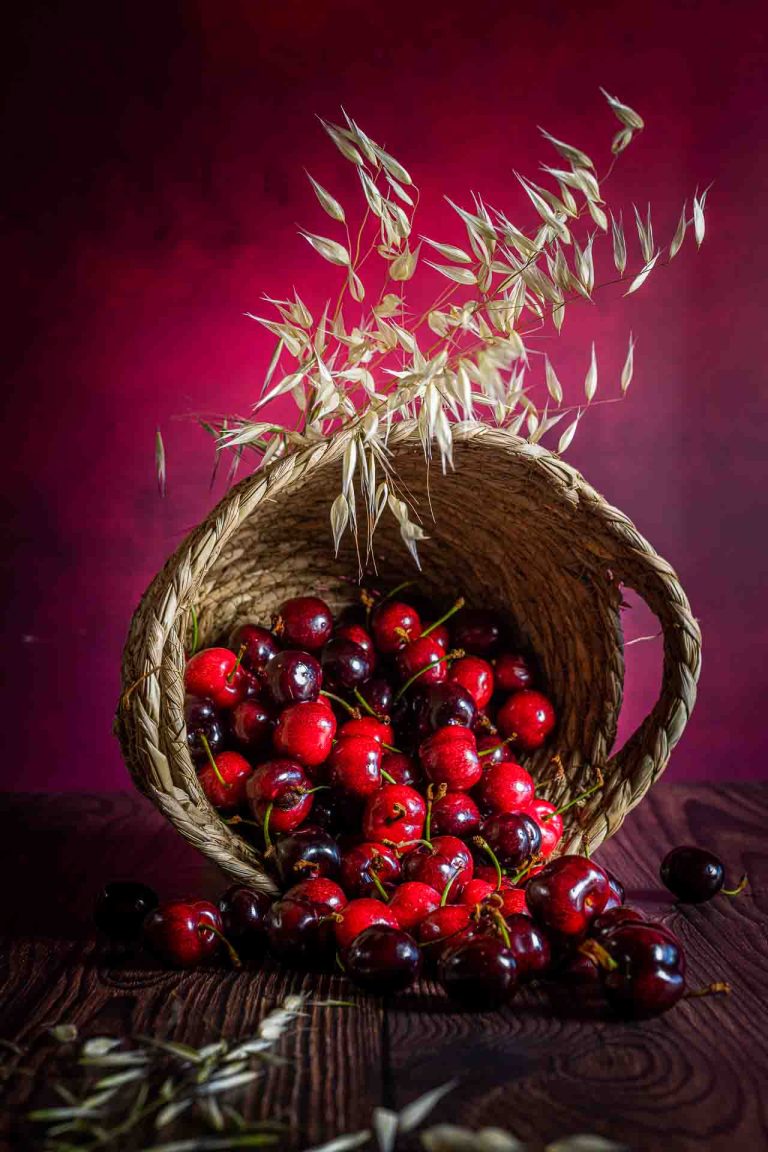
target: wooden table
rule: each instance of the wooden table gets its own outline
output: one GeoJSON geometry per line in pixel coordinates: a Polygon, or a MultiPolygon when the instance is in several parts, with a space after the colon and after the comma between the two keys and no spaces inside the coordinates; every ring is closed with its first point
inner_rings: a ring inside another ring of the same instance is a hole
{"type": "Polygon", "coordinates": [[[83,1034],[149,1032],[194,1044],[252,1033],[255,1023],[290,992],[308,991],[314,999],[355,1000],[355,1008],[312,1006],[309,1025],[285,1033],[278,1050],[288,1061],[272,1067],[250,1090],[249,1114],[289,1121],[288,1148],[301,1149],[368,1126],[373,1106],[399,1108],[418,1095],[456,1076],[460,1082],[430,1119],[470,1126],[501,1125],[539,1150],[546,1141],[579,1132],[599,1133],[648,1152],[757,1152],[768,1147],[768,996],[768,785],[675,787],[661,783],[598,856],[625,881],[631,901],[675,927],[688,953],[690,987],[727,979],[733,995],[686,1000],[665,1017],[638,1024],[617,1023],[588,1011],[577,996],[560,997],[555,1005],[543,991],[527,991],[501,1012],[474,1015],[451,1010],[439,991],[428,983],[389,1002],[357,995],[342,976],[310,977],[274,968],[240,974],[222,967],[184,973],[160,970],[149,961],[110,962],[92,936],[90,916],[94,894],[107,878],[142,878],[164,895],[216,895],[225,886],[221,876],[136,795],[0,796],[3,864],[0,1037],[25,1047],[24,1063],[33,1073],[6,1079],[2,1130],[10,1148],[37,1147],[23,1116],[39,1094],[57,1050],[45,1032],[53,1023],[74,1022],[83,1034]],[[678,907],[658,888],[658,861],[668,848],[685,841],[707,845],[723,856],[732,879],[747,870],[751,887],[736,900],[721,896],[703,907],[678,907]]]}

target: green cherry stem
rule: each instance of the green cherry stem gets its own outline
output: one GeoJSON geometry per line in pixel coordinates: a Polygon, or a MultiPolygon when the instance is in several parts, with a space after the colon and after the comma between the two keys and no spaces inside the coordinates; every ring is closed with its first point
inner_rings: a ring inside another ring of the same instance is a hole
{"type": "Polygon", "coordinates": [[[324,689],[320,689],[320,694],[336,703],[345,709],[353,719],[361,719],[359,710],[340,697],[324,689]]]}
{"type": "Polygon", "coordinates": [[[415,585],[415,580],[406,580],[397,585],[382,598],[380,599],[379,604],[382,604],[391,599],[398,593],[406,588],[415,585]]]}
{"type": "Polygon", "coordinates": [[[381,775],[382,779],[386,780],[390,784],[396,784],[395,779],[387,772],[381,769],[381,775]]]}
{"type": "Polygon", "coordinates": [[[229,788],[230,784],[224,779],[217,765],[213,755],[207,738],[204,733],[200,733],[200,738],[204,748],[209,763],[213,770],[215,775],[220,783],[224,787],[229,788]]]}
{"type": "Polygon", "coordinates": [[[504,748],[505,746],[514,741],[517,737],[513,736],[506,738],[496,745],[490,748],[482,750],[478,753],[478,757],[480,758],[491,755],[496,752],[504,748]]]}
{"type": "Polygon", "coordinates": [[[460,872],[460,869],[456,869],[445,885],[440,902],[440,907],[446,906],[450,891],[460,872]]]}
{"type": "Polygon", "coordinates": [[[517,887],[519,883],[528,873],[535,864],[537,857],[532,856],[522,869],[511,878],[512,887],[517,887]]]}
{"type": "Polygon", "coordinates": [[[456,649],[446,654],[438,659],[429,663],[415,673],[403,684],[394,697],[395,702],[399,701],[406,691],[411,687],[414,682],[428,670],[433,668],[440,664],[462,658],[466,653],[461,649],[456,649]]]}
{"type": "Polygon", "coordinates": [[[273,808],[273,803],[271,800],[267,806],[265,812],[263,824],[263,832],[265,844],[267,852],[271,852],[273,848],[273,844],[270,833],[270,820],[273,808]]]}
{"type": "Polygon", "coordinates": [[[731,889],[722,888],[721,890],[722,894],[730,897],[734,897],[740,895],[748,885],[749,881],[746,873],[742,875],[742,876],[738,884],[735,888],[731,889]]]}
{"type": "Polygon", "coordinates": [[[242,644],[237,655],[236,661],[226,679],[226,683],[230,686],[233,682],[236,674],[241,664],[242,658],[248,645],[242,644]]]}
{"type": "Polygon", "coordinates": [[[500,891],[503,877],[503,872],[498,858],[488,842],[480,835],[473,837],[473,843],[482,849],[489,857],[495,869],[497,878],[495,891],[500,891]]]}
{"type": "Polygon", "coordinates": [[[234,968],[238,969],[242,968],[242,962],[237,952],[224,934],[216,927],[206,922],[200,922],[198,925],[198,932],[209,931],[217,937],[223,945],[234,968]]]}
{"type": "Polygon", "coordinates": [[[381,718],[373,709],[363,696],[359,689],[356,686],[353,691],[354,696],[363,711],[380,722],[382,722],[381,718]]]}
{"type": "Polygon", "coordinates": [[[425,629],[421,632],[421,637],[427,636],[431,633],[438,627],[452,617],[455,613],[459,611],[464,607],[465,601],[463,597],[459,597],[449,610],[425,629]]]}
{"type": "Polygon", "coordinates": [[[511,948],[511,943],[508,930],[503,916],[499,910],[495,909],[492,913],[492,917],[498,929],[506,948],[511,948]]]}
{"type": "Polygon", "coordinates": [[[586,940],[579,946],[578,951],[583,955],[590,959],[599,967],[609,971],[615,970],[618,966],[617,962],[613,958],[603,946],[594,940],[586,940]]]}
{"type": "Polygon", "coordinates": [[[403,754],[401,750],[393,745],[386,743],[382,743],[382,746],[386,751],[400,755],[403,754]]]}
{"type": "Polygon", "coordinates": [[[380,896],[385,903],[389,903],[390,897],[374,869],[370,869],[370,875],[371,879],[380,896]]]}

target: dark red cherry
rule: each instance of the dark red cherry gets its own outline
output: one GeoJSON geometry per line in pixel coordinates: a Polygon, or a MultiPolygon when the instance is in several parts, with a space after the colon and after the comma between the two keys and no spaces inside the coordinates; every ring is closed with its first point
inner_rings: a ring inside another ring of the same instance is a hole
{"type": "Polygon", "coordinates": [[[464,609],[457,617],[454,624],[454,643],[460,648],[473,655],[486,656],[494,652],[498,646],[501,634],[501,623],[496,613],[482,609],[464,609]]]}
{"type": "Polygon", "coordinates": [[[359,833],[362,817],[364,801],[356,797],[340,793],[328,788],[315,792],[312,810],[312,823],[337,836],[359,833]]]}
{"type": "Polygon", "coordinates": [[[173,901],[161,904],[149,913],[143,924],[143,937],[148,947],[163,960],[178,967],[192,967],[213,956],[219,947],[222,924],[217,906],[205,901],[173,901]]]}
{"type": "Polygon", "coordinates": [[[429,633],[446,654],[450,647],[450,632],[448,627],[445,623],[434,625],[429,633]]]}
{"type": "Polygon", "coordinates": [[[415,609],[404,603],[388,599],[374,609],[371,619],[371,626],[376,646],[381,653],[388,654],[398,652],[407,644],[421,635],[422,627],[420,618],[415,609]]]}
{"type": "Polygon", "coordinates": [[[613,962],[610,967],[601,967],[602,984],[606,997],[613,1008],[622,1015],[638,1018],[645,1018],[665,1012],[679,1000],[685,991],[685,958],[679,942],[670,931],[647,923],[629,923],[617,928],[603,940],[603,946],[613,962]]]}
{"type": "Polygon", "coordinates": [[[290,647],[308,651],[318,651],[330,639],[333,629],[333,618],[329,607],[321,598],[310,596],[292,598],[283,602],[280,606],[274,632],[290,647]]]}
{"type": "Polygon", "coordinates": [[[267,665],[265,683],[269,697],[280,708],[296,703],[315,700],[322,686],[323,678],[321,667],[315,657],[308,653],[294,650],[279,652],[267,665]]]}
{"type": "Polygon", "coordinates": [[[518,868],[538,852],[541,841],[538,825],[528,816],[523,813],[501,813],[486,818],[481,825],[481,834],[496,855],[503,868],[518,868]]]}
{"type": "Polygon", "coordinates": [[[389,905],[371,898],[352,899],[335,917],[335,939],[342,955],[360,933],[375,926],[399,927],[397,919],[389,905]]]}
{"type": "Polygon", "coordinates": [[[487,707],[492,697],[494,689],[494,676],[492,667],[488,662],[477,656],[468,655],[454,662],[450,669],[448,678],[450,682],[458,684],[470,695],[477,711],[481,711],[487,707]]]}
{"type": "Polygon", "coordinates": [[[525,914],[514,914],[504,913],[506,917],[506,927],[509,938],[509,947],[515,957],[519,978],[523,980],[538,977],[549,968],[552,959],[550,942],[543,929],[525,914]]]}
{"type": "Polygon", "coordinates": [[[253,774],[253,769],[248,761],[238,752],[222,752],[213,758],[212,762],[198,772],[198,780],[209,802],[216,808],[222,811],[231,811],[241,806],[246,800],[248,782],[253,774]]]}
{"type": "Polygon", "coordinates": [[[471,730],[457,725],[453,725],[441,729],[421,743],[419,747],[419,760],[428,779],[435,784],[445,784],[450,791],[468,791],[476,785],[482,776],[482,766],[477,753],[476,739],[471,730]]]}
{"type": "Polygon", "coordinates": [[[462,841],[453,836],[434,836],[430,847],[422,845],[406,856],[403,863],[403,873],[406,879],[417,881],[430,886],[442,894],[448,883],[451,882],[450,892],[455,900],[464,886],[473,878],[474,864],[470,851],[462,841]]]}
{"type": "Polygon", "coordinates": [[[321,658],[324,680],[329,686],[338,690],[350,690],[364,683],[370,678],[373,668],[373,662],[370,654],[359,645],[349,640],[337,637],[330,640],[323,648],[321,658]]]}
{"type": "Polygon", "coordinates": [[[547,863],[526,885],[527,901],[533,916],[546,927],[564,935],[581,936],[585,934],[592,920],[604,910],[610,894],[610,886],[606,872],[592,861],[576,855],[564,855],[547,863]]]}
{"type": "Polygon", "coordinates": [[[389,717],[393,704],[393,691],[390,683],[382,677],[374,677],[358,687],[360,694],[368,705],[379,717],[389,717]]]}
{"type": "Polygon", "coordinates": [[[462,838],[469,838],[478,831],[480,822],[480,813],[476,803],[466,792],[449,792],[434,801],[432,808],[431,827],[433,834],[446,835],[462,838]]]}
{"type": "Polygon", "coordinates": [[[344,961],[345,972],[354,983],[367,991],[382,995],[398,992],[409,986],[418,977],[421,967],[421,955],[415,940],[404,931],[390,927],[383,926],[368,928],[357,936],[345,954],[344,961]]]}
{"type": "Polygon", "coordinates": [[[645,922],[646,918],[640,911],[632,907],[620,906],[614,906],[604,911],[592,920],[589,930],[589,936],[601,943],[614,931],[628,923],[645,922]]]}
{"type": "Polygon", "coordinates": [[[510,693],[528,688],[532,685],[533,678],[530,668],[524,657],[515,653],[502,653],[494,660],[495,687],[499,692],[510,693]]]}
{"type": "Polygon", "coordinates": [[[225,648],[207,648],[196,653],[186,663],[184,677],[186,692],[192,696],[208,698],[218,708],[231,708],[245,697],[244,672],[236,654],[225,648]]]}
{"type": "Polygon", "coordinates": [[[363,833],[367,840],[381,842],[389,841],[399,846],[402,851],[409,851],[414,846],[412,842],[422,837],[426,814],[426,805],[421,795],[409,786],[384,784],[381,789],[368,798],[363,817],[363,833]]]}
{"type": "Polygon", "coordinates": [[[687,903],[700,903],[709,900],[721,890],[724,884],[725,874],[722,861],[713,852],[694,846],[680,846],[670,851],[663,859],[660,870],[661,881],[680,900],[687,903]]]}
{"type": "Polygon", "coordinates": [[[514,955],[499,938],[489,935],[478,935],[457,946],[446,950],[438,965],[438,978],[451,998],[470,1008],[489,1009],[500,1007],[511,998],[517,988],[517,965],[514,955]]]}
{"type": "Polygon", "coordinates": [[[111,940],[121,942],[135,941],[140,937],[143,923],[148,913],[158,906],[159,900],[156,892],[145,884],[131,881],[116,881],[106,884],[97,897],[94,910],[94,921],[98,929],[111,940]]]}
{"type": "Polygon", "coordinates": [[[280,646],[274,634],[267,629],[253,624],[247,623],[239,626],[233,631],[230,637],[230,646],[236,652],[245,647],[242,658],[242,663],[245,668],[255,674],[259,679],[263,679],[267,665],[280,650],[280,646]]]}
{"type": "Polygon", "coordinates": [[[321,877],[334,878],[338,875],[341,864],[341,853],[338,843],[329,833],[314,825],[308,825],[280,838],[274,844],[272,856],[270,860],[283,886],[291,886],[302,880],[321,877]]]}
{"type": "Polygon", "coordinates": [[[229,888],[218,901],[224,934],[242,959],[259,956],[266,947],[266,916],[272,904],[272,898],[266,894],[243,885],[236,885],[229,888]]]}
{"type": "Polygon", "coordinates": [[[263,823],[267,814],[267,809],[271,804],[269,826],[271,832],[286,833],[298,827],[307,817],[312,807],[313,796],[310,792],[310,783],[302,767],[295,762],[280,757],[260,764],[247,782],[246,791],[248,802],[255,819],[263,823]]]}
{"type": "Polygon", "coordinates": [[[347,904],[348,900],[344,891],[336,882],[323,876],[319,876],[314,878],[306,879],[293,886],[285,894],[286,899],[301,900],[311,904],[321,912],[338,912],[347,904]]]}
{"type": "Polygon", "coordinates": [[[266,928],[270,950],[276,958],[288,965],[313,969],[321,967],[333,956],[333,941],[332,922],[327,913],[307,901],[283,898],[272,905],[266,919],[266,928]]]}
{"type": "Polygon", "coordinates": [[[378,791],[381,785],[381,768],[382,746],[375,738],[364,736],[344,736],[336,742],[329,759],[330,781],[333,787],[343,792],[360,797],[366,797],[378,791]]]}
{"type": "Polygon", "coordinates": [[[480,808],[490,813],[509,813],[526,811],[534,800],[534,781],[525,769],[513,761],[490,765],[485,769],[475,792],[480,808]]]}
{"type": "Polygon", "coordinates": [[[257,697],[248,697],[233,708],[230,714],[230,729],[232,737],[241,750],[253,753],[270,745],[275,724],[274,710],[257,697]]]}
{"type": "Polygon", "coordinates": [[[563,836],[563,820],[553,804],[546,800],[534,797],[525,811],[535,820],[539,827],[541,835],[541,845],[539,851],[542,856],[546,857],[550,856],[557,846],[563,836]]]}
{"type": "Polygon", "coordinates": [[[395,916],[400,928],[407,931],[413,929],[429,914],[435,911],[440,905],[440,894],[428,884],[416,881],[406,881],[396,888],[390,900],[388,907],[395,916]]]}
{"type": "Polygon", "coordinates": [[[338,626],[334,635],[341,639],[352,642],[364,649],[370,661],[372,666],[376,663],[376,652],[373,638],[370,633],[362,625],[355,623],[346,623],[338,626]]]}
{"type": "Polygon", "coordinates": [[[420,774],[417,763],[412,757],[400,752],[385,751],[382,757],[381,765],[382,775],[386,774],[397,784],[408,785],[412,786],[419,780],[420,774]]]}
{"type": "Polygon", "coordinates": [[[364,842],[348,849],[343,853],[341,865],[340,880],[343,887],[350,897],[375,897],[380,895],[380,890],[373,877],[375,876],[381,886],[389,893],[399,881],[401,876],[401,865],[399,857],[392,848],[376,842],[364,842]]]}
{"type": "Polygon", "coordinates": [[[224,729],[212,701],[208,699],[186,695],[184,705],[184,709],[187,743],[192,760],[197,765],[207,762],[208,757],[202,737],[206,738],[209,748],[213,754],[223,750],[225,741],[224,729]]]}
{"type": "Polygon", "coordinates": [[[608,878],[610,889],[610,895],[605,907],[606,911],[612,908],[618,908],[624,905],[625,897],[625,891],[621,882],[611,873],[605,870],[608,878]]]}
{"type": "Polygon", "coordinates": [[[416,638],[397,653],[396,662],[399,675],[403,681],[407,682],[418,675],[418,683],[422,686],[439,684],[447,679],[448,671],[447,664],[444,660],[445,653],[432,635],[416,638]]]}
{"type": "Polygon", "coordinates": [[[499,708],[497,719],[498,726],[504,737],[510,739],[515,746],[527,751],[534,751],[543,745],[555,725],[555,713],[552,704],[543,694],[529,689],[512,694],[499,708]]]}
{"type": "Polygon", "coordinates": [[[290,706],[282,711],[278,718],[273,737],[274,748],[277,753],[297,761],[307,767],[314,768],[324,763],[330,754],[337,726],[335,716],[325,705],[318,702],[308,701],[290,706]]]}
{"type": "Polygon", "coordinates": [[[483,768],[487,769],[490,765],[508,762],[514,762],[514,754],[508,743],[504,741],[498,733],[487,733],[477,737],[477,746],[483,768]]]}
{"type": "Polygon", "coordinates": [[[457,938],[476,925],[472,907],[462,904],[446,904],[426,916],[417,926],[416,935],[425,958],[432,966],[436,963],[444,947],[451,941],[459,942],[457,938]]]}
{"type": "Polygon", "coordinates": [[[417,734],[423,738],[443,727],[451,725],[457,725],[467,728],[472,728],[476,715],[476,709],[474,701],[467,690],[460,684],[447,682],[419,688],[414,694],[413,707],[417,734]]]}
{"type": "Polygon", "coordinates": [[[501,904],[500,909],[503,916],[507,917],[519,915],[531,918],[527,903],[525,888],[511,887],[506,887],[505,881],[509,878],[505,877],[502,883],[502,889],[500,893],[501,904]]]}

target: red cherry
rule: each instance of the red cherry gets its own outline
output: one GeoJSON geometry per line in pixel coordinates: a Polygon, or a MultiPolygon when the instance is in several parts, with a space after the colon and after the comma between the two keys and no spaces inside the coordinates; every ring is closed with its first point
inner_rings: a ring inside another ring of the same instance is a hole
{"type": "Polygon", "coordinates": [[[232,735],[241,748],[250,752],[258,751],[270,743],[275,721],[273,711],[258,698],[251,696],[236,704],[230,715],[230,726],[232,735]]]}
{"type": "Polygon", "coordinates": [[[376,925],[399,927],[398,920],[388,904],[371,898],[353,899],[338,913],[334,928],[338,948],[343,953],[360,933],[369,928],[376,925]]]}
{"type": "Polygon", "coordinates": [[[245,648],[242,658],[242,665],[261,679],[269,662],[280,650],[279,644],[273,633],[267,629],[253,624],[247,623],[235,628],[230,637],[230,646],[235,652],[239,652],[241,648],[245,648]]]}
{"type": "Polygon", "coordinates": [[[368,631],[359,624],[351,623],[338,626],[335,633],[337,637],[350,641],[355,644],[364,649],[370,659],[372,668],[375,662],[376,652],[373,638],[368,631]]]}
{"type": "Polygon", "coordinates": [[[451,725],[439,730],[422,742],[419,748],[419,760],[429,780],[436,784],[446,784],[450,791],[466,791],[474,787],[482,776],[482,764],[478,757],[475,737],[471,730],[458,725],[451,725]]]}
{"type": "Polygon", "coordinates": [[[547,863],[543,869],[528,882],[526,889],[528,905],[535,919],[554,931],[566,935],[580,936],[586,933],[591,921],[604,910],[610,894],[610,886],[606,872],[592,861],[573,855],[565,855],[547,863]]]}
{"type": "Polygon", "coordinates": [[[435,641],[442,648],[445,653],[450,649],[450,633],[446,624],[437,624],[431,630],[430,635],[435,641]]]}
{"type": "Polygon", "coordinates": [[[277,621],[274,629],[276,634],[282,638],[288,646],[310,651],[317,651],[329,640],[333,630],[333,617],[327,604],[318,597],[307,596],[288,599],[280,606],[277,621]]]}
{"type": "Polygon", "coordinates": [[[501,653],[494,662],[494,668],[496,688],[501,692],[510,693],[529,688],[533,679],[530,669],[525,659],[520,655],[512,653],[501,653]]]}
{"type": "Polygon", "coordinates": [[[646,918],[640,911],[632,907],[620,906],[615,906],[604,911],[591,922],[589,933],[590,937],[601,943],[617,928],[628,923],[645,922],[646,918]]]}
{"type": "Polygon", "coordinates": [[[279,715],[273,738],[275,751],[308,767],[317,767],[327,759],[331,752],[333,740],[336,730],[336,721],[334,715],[325,705],[318,702],[304,702],[290,706],[282,711],[279,715]]]}
{"type": "Polygon", "coordinates": [[[464,885],[473,878],[474,864],[470,851],[462,841],[452,836],[439,836],[433,838],[431,848],[425,846],[418,846],[415,851],[407,856],[403,866],[403,871],[408,880],[418,881],[429,886],[442,893],[449,882],[451,883],[450,893],[456,898],[464,885]]]}
{"type": "Polygon", "coordinates": [[[665,1012],[679,1000],[685,991],[685,957],[679,941],[669,930],[650,922],[618,925],[602,942],[614,964],[606,970],[601,969],[603,989],[611,1006],[623,1015],[638,1018],[646,1018],[665,1012]]]}
{"type": "Polygon", "coordinates": [[[255,819],[264,823],[268,807],[271,803],[269,826],[271,831],[281,833],[293,831],[305,820],[311,809],[313,800],[308,779],[302,767],[294,761],[280,758],[261,763],[247,782],[246,789],[248,802],[255,819]]]}
{"type": "Polygon", "coordinates": [[[442,648],[431,634],[412,641],[398,653],[396,659],[398,671],[403,681],[410,681],[418,672],[418,683],[423,686],[437,684],[446,680],[448,673],[447,664],[443,659],[445,654],[442,648]]]}
{"type": "Polygon", "coordinates": [[[449,792],[435,800],[432,807],[431,828],[433,833],[459,837],[468,837],[477,832],[480,822],[480,812],[474,800],[464,792],[449,792]]]}
{"type": "Polygon", "coordinates": [[[528,915],[505,914],[507,932],[510,950],[513,954],[517,963],[518,974],[521,979],[529,979],[538,976],[549,968],[552,959],[550,942],[542,929],[532,921],[528,915]]]}
{"type": "Polygon", "coordinates": [[[336,788],[351,795],[363,797],[378,791],[381,785],[381,744],[375,739],[369,736],[348,735],[339,739],[332,750],[329,760],[330,782],[336,788]]]}
{"type": "Polygon", "coordinates": [[[488,843],[503,867],[518,868],[538,852],[541,840],[539,827],[531,817],[523,813],[500,813],[486,817],[481,826],[481,834],[488,843]]]}
{"type": "Polygon", "coordinates": [[[419,779],[419,771],[416,761],[405,753],[386,751],[382,757],[381,767],[382,775],[386,773],[396,784],[412,785],[419,779]]]}
{"type": "Polygon", "coordinates": [[[494,866],[480,863],[475,865],[474,872],[474,878],[490,882],[498,892],[510,890],[513,888],[512,879],[504,874],[499,885],[497,872],[494,866]]]}
{"type": "Polygon", "coordinates": [[[491,699],[494,689],[494,676],[492,667],[488,662],[478,657],[469,655],[457,660],[452,666],[448,677],[449,681],[457,683],[467,690],[474,700],[478,710],[485,709],[491,699]]]}
{"type": "Polygon", "coordinates": [[[449,940],[470,927],[472,923],[472,909],[466,904],[454,904],[440,907],[430,913],[419,922],[416,935],[418,941],[427,951],[427,955],[434,954],[449,940]]]}
{"type": "Polygon", "coordinates": [[[373,878],[374,875],[385,890],[389,891],[401,878],[401,865],[399,857],[391,847],[375,842],[364,842],[349,849],[343,854],[340,877],[344,889],[353,897],[375,896],[380,892],[373,878]]]}
{"type": "Polygon", "coordinates": [[[326,877],[321,876],[304,880],[290,888],[285,895],[286,899],[300,900],[312,905],[321,911],[332,912],[338,912],[348,903],[347,896],[339,885],[326,877]]]}
{"type": "Polygon", "coordinates": [[[418,613],[409,605],[396,601],[386,601],[373,611],[371,626],[376,646],[381,653],[388,654],[398,652],[410,642],[421,635],[422,627],[418,613]]]}
{"type": "Polygon", "coordinates": [[[541,798],[534,798],[525,810],[537,823],[541,831],[541,846],[539,850],[542,856],[546,857],[550,856],[563,836],[563,820],[553,804],[541,798]]]}
{"type": "Polygon", "coordinates": [[[351,719],[345,722],[338,731],[339,740],[351,736],[362,736],[368,738],[372,738],[382,745],[386,744],[393,745],[394,741],[394,733],[391,725],[370,716],[364,716],[358,719],[351,719]]]}
{"type": "Polygon", "coordinates": [[[222,931],[221,917],[215,905],[206,901],[174,901],[162,904],[148,914],[143,927],[143,935],[148,946],[164,960],[179,967],[192,967],[211,957],[219,948],[219,935],[222,931]]]}
{"type": "Polygon", "coordinates": [[[504,917],[522,915],[530,918],[526,897],[526,889],[510,887],[511,888],[503,888],[501,895],[501,912],[504,917]]]}
{"type": "Polygon", "coordinates": [[[454,627],[454,638],[456,645],[474,655],[486,656],[497,648],[501,632],[501,626],[497,613],[484,609],[464,609],[456,619],[454,627]]]}
{"type": "Polygon", "coordinates": [[[498,726],[504,736],[514,740],[515,745],[527,751],[533,751],[542,746],[555,725],[555,713],[551,702],[541,693],[531,690],[525,690],[512,694],[499,708],[497,719],[498,726]]]}
{"type": "Polygon", "coordinates": [[[402,884],[395,890],[388,907],[395,916],[399,927],[408,932],[417,925],[428,915],[436,910],[440,905],[440,894],[433,888],[427,884],[416,881],[409,881],[402,884]]]}
{"type": "Polygon", "coordinates": [[[215,758],[215,768],[210,763],[198,773],[198,779],[205,794],[211,804],[222,811],[231,811],[245,802],[247,783],[253,773],[253,768],[243,756],[236,752],[221,752],[215,758]]]}
{"type": "Polygon", "coordinates": [[[363,817],[363,833],[369,841],[390,841],[406,852],[414,847],[410,842],[422,837],[426,814],[426,805],[421,795],[412,788],[404,785],[391,785],[385,784],[379,791],[368,798],[363,817]]]}
{"type": "Polygon", "coordinates": [[[184,676],[186,693],[196,696],[208,697],[218,708],[231,708],[244,698],[246,687],[242,668],[235,653],[225,648],[208,648],[198,652],[187,661],[184,676]]]}
{"type": "Polygon", "coordinates": [[[498,764],[506,762],[514,762],[514,753],[508,744],[497,734],[486,734],[477,738],[477,747],[484,770],[493,764],[498,764]]]}
{"type": "Polygon", "coordinates": [[[461,893],[460,900],[461,903],[469,906],[473,906],[484,901],[496,891],[496,884],[488,880],[480,879],[475,878],[465,885],[461,893]]]}
{"type": "Polygon", "coordinates": [[[527,810],[534,799],[534,781],[526,770],[514,762],[504,762],[499,764],[491,764],[484,772],[476,790],[478,801],[481,807],[491,813],[520,812],[527,810]]]}

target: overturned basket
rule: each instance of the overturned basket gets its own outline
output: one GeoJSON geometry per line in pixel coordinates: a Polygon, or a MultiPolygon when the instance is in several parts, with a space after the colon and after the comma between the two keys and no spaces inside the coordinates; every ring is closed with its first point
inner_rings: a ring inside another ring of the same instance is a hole
{"type": "MultiPolygon", "coordinates": [[[[577,472],[559,458],[504,431],[476,424],[455,428],[455,471],[444,476],[432,469],[429,495],[435,519],[421,548],[424,589],[441,603],[460,595],[510,616],[539,658],[543,678],[559,717],[554,739],[565,773],[552,773],[553,745],[528,760],[541,794],[559,804],[589,787],[601,770],[605,787],[567,815],[561,851],[593,849],[614,832],[664,769],[693,707],[700,664],[700,632],[675,574],[620,512],[608,505],[577,472]],[[652,712],[618,753],[610,758],[622,696],[624,672],[620,585],[635,588],[660,620],[665,638],[662,692],[652,712]]],[[[135,782],[182,834],[232,877],[261,889],[274,890],[256,851],[212,808],[201,790],[187,749],[183,710],[184,653],[193,606],[198,616],[201,644],[212,643],[241,620],[267,621],[285,597],[319,590],[334,608],[350,601],[349,575],[358,569],[353,547],[334,558],[328,523],[329,493],[337,490],[340,464],[348,436],[344,434],[292,455],[240,483],[181,545],[149,587],[132,621],[123,661],[123,696],[117,719],[118,736],[135,782]]],[[[412,424],[396,426],[389,441],[397,471],[412,493],[424,496],[427,478],[421,446],[412,424]]],[[[395,525],[383,522],[377,531],[376,554],[381,584],[400,582],[408,562],[395,525]]]]}

